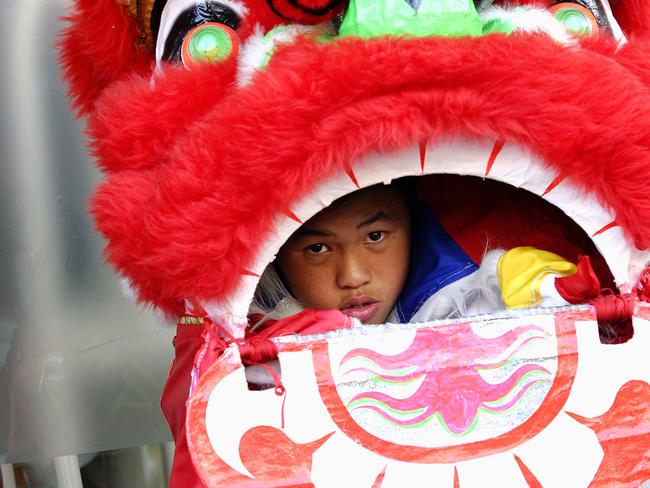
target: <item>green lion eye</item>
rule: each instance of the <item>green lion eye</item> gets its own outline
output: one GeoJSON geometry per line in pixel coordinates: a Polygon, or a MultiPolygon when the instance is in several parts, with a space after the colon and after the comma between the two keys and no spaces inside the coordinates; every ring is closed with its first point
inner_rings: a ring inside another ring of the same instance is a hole
{"type": "Polygon", "coordinates": [[[593,14],[586,8],[580,5],[573,3],[563,2],[550,7],[550,11],[558,21],[562,23],[568,31],[574,34],[582,36],[589,36],[597,33],[599,29],[599,25],[593,14]]]}
{"type": "Polygon", "coordinates": [[[183,42],[181,57],[184,65],[188,68],[199,63],[207,62],[210,63],[224,61],[232,57],[236,56],[239,48],[239,39],[236,33],[226,25],[212,22],[207,22],[192,29],[186,36],[183,42]]]}

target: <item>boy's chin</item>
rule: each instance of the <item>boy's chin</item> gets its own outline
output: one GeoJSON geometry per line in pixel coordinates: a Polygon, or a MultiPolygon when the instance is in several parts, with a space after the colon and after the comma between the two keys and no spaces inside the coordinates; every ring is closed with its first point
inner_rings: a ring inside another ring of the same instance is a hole
{"type": "Polygon", "coordinates": [[[374,325],[383,324],[387,322],[389,315],[390,314],[383,311],[379,311],[375,314],[376,315],[371,317],[366,320],[361,320],[362,324],[367,325],[374,325]]]}

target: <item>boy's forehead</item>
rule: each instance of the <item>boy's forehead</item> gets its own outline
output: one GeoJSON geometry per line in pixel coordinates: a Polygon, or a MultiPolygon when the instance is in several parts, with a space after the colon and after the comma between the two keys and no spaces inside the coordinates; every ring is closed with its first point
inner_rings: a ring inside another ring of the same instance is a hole
{"type": "Polygon", "coordinates": [[[407,214],[407,208],[405,196],[398,190],[392,186],[384,185],[377,185],[354,192],[339,199],[307,221],[306,226],[324,225],[336,221],[343,221],[363,219],[381,212],[383,218],[389,218],[393,220],[404,218],[407,214]]]}

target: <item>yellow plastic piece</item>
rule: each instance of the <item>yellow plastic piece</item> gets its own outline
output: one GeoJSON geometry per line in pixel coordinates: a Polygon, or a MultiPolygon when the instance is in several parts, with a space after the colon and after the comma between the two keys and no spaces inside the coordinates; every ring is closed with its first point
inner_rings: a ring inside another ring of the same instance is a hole
{"type": "Polygon", "coordinates": [[[507,251],[500,259],[497,268],[498,277],[503,301],[507,308],[526,308],[534,306],[541,302],[540,287],[543,278],[550,274],[557,276],[567,276],[576,273],[576,266],[572,263],[553,253],[537,249],[533,247],[518,247],[507,251]]]}

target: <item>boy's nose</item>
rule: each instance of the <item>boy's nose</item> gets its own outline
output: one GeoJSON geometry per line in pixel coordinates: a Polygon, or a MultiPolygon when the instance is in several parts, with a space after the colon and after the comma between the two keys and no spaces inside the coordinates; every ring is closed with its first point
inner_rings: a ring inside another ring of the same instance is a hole
{"type": "Polygon", "coordinates": [[[355,253],[350,252],[343,254],[339,263],[339,268],[337,274],[337,285],[341,288],[358,288],[370,282],[371,276],[370,271],[362,257],[355,254],[355,253]]]}

